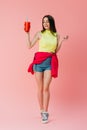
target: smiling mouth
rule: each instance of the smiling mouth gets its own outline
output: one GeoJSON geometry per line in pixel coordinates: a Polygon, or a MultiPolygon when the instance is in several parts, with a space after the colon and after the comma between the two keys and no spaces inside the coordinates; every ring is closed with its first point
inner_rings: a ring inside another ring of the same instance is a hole
{"type": "Polygon", "coordinates": [[[43,26],[47,28],[49,26],[43,26]]]}

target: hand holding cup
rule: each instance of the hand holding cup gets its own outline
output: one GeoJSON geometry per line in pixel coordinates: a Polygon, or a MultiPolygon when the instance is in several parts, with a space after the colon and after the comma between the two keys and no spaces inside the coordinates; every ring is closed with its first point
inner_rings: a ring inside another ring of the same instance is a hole
{"type": "Polygon", "coordinates": [[[29,21],[25,21],[24,24],[24,30],[25,32],[29,32],[30,30],[30,22],[29,21]]]}

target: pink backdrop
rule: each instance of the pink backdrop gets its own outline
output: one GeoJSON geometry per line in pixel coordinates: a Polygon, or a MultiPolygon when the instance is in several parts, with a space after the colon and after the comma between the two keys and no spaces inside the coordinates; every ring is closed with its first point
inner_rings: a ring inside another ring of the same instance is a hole
{"type": "Polygon", "coordinates": [[[86,119],[87,115],[86,111],[87,107],[87,59],[87,19],[86,14],[87,10],[86,6],[87,4],[86,0],[55,0],[52,1],[48,0],[40,1],[42,0],[30,0],[32,1],[26,0],[14,0],[16,1],[10,0],[1,0],[0,5],[0,60],[1,58],[0,67],[0,130],[5,130],[9,129],[14,130],[23,130],[21,129],[28,130],[31,128],[33,130],[39,129],[38,130],[48,129],[57,130],[57,129],[62,130],[74,130],[80,127],[80,128],[84,126],[84,130],[86,127],[86,119]],[[37,99],[37,92],[36,83],[34,78],[31,74],[27,73],[27,68],[32,59],[34,53],[38,48],[37,44],[32,50],[27,50],[26,40],[26,36],[23,29],[23,25],[27,16],[31,22],[31,39],[37,31],[41,29],[41,18],[46,14],[50,14],[54,16],[56,24],[57,29],[60,35],[63,36],[67,34],[69,35],[69,40],[64,43],[58,55],[59,59],[59,76],[57,79],[53,79],[51,86],[51,97],[49,109],[50,113],[51,113],[50,118],[50,123],[45,126],[41,125],[39,115],[39,109],[37,99]]]}

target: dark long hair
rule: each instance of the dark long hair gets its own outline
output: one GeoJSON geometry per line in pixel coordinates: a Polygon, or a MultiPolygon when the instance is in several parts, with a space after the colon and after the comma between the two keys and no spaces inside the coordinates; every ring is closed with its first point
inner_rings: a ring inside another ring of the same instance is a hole
{"type": "Polygon", "coordinates": [[[45,17],[47,17],[50,24],[50,30],[52,33],[56,33],[57,31],[55,26],[55,22],[54,18],[50,15],[45,15],[42,19],[42,28],[43,28],[41,32],[44,32],[45,30],[45,28],[43,26],[43,21],[45,17]]]}

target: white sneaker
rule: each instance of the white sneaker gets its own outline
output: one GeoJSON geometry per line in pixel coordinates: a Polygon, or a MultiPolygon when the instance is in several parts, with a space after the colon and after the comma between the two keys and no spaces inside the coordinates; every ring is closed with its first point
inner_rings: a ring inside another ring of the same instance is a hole
{"type": "Polygon", "coordinates": [[[49,113],[47,112],[41,112],[42,122],[43,123],[47,123],[48,121],[49,113]]]}

